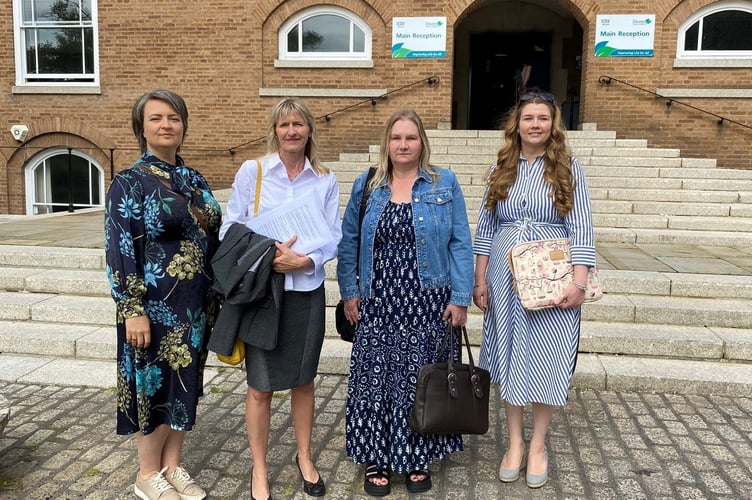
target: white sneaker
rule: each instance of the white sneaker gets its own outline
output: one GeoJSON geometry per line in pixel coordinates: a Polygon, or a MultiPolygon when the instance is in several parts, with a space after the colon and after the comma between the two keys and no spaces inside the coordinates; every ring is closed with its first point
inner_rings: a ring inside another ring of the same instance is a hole
{"type": "Polygon", "coordinates": [[[207,495],[206,491],[192,479],[188,472],[183,468],[179,466],[170,474],[166,478],[167,480],[178,493],[181,499],[182,500],[203,500],[207,495]]]}
{"type": "Polygon", "coordinates": [[[134,487],[134,492],[136,496],[143,500],[181,500],[181,497],[172,485],[167,480],[164,475],[167,467],[151,476],[150,478],[141,480],[138,471],[134,487]]]}

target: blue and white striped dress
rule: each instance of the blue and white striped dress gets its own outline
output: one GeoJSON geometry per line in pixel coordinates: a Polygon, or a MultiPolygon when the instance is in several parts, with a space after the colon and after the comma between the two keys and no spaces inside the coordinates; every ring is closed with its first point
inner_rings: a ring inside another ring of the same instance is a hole
{"type": "Polygon", "coordinates": [[[519,242],[566,237],[570,239],[573,264],[595,266],[595,247],[590,203],[586,180],[579,162],[573,156],[571,161],[572,177],[576,183],[573,208],[565,219],[558,213],[550,196],[551,186],[543,178],[544,159],[541,155],[531,165],[522,155],[518,167],[518,176],[505,201],[499,202],[493,212],[485,209],[485,195],[480,211],[474,246],[474,254],[490,256],[486,276],[489,301],[483,324],[483,335],[479,364],[490,371],[492,381],[499,384],[501,398],[513,405],[520,406],[533,402],[559,406],[565,405],[578,350],[580,315],[580,308],[568,309],[553,308],[536,311],[525,311],[513,289],[513,281],[507,258],[509,250],[519,242]]]}

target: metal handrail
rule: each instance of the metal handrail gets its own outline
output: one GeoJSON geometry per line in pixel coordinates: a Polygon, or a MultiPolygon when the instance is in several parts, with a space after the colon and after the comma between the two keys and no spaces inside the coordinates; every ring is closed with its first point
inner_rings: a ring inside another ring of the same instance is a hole
{"type": "Polygon", "coordinates": [[[702,113],[715,117],[719,126],[727,122],[752,130],[752,126],[740,122],[717,114],[712,112],[678,100],[674,98],[665,96],[622,80],[609,76],[599,76],[599,83],[605,84],[607,85],[614,81],[652,95],[657,98],[666,99],[666,106],[669,107],[674,103],[678,104],[702,113]]]}

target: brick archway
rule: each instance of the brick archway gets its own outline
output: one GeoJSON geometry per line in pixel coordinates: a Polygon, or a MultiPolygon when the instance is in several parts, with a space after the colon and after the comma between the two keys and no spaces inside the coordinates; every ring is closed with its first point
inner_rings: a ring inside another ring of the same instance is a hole
{"type": "Polygon", "coordinates": [[[107,177],[111,171],[111,166],[114,159],[110,155],[110,150],[115,148],[115,143],[108,137],[89,125],[77,120],[61,117],[38,119],[29,124],[29,139],[22,144],[10,155],[6,164],[7,192],[7,205],[4,212],[12,214],[24,214],[26,201],[24,170],[29,161],[36,157],[38,153],[51,148],[70,148],[84,152],[103,168],[107,177]]]}

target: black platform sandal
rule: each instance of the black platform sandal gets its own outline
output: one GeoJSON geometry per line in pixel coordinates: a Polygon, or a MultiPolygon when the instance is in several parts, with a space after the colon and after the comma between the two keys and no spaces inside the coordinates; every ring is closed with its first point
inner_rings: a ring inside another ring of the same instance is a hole
{"type": "Polygon", "coordinates": [[[429,491],[432,487],[432,483],[430,473],[428,470],[414,470],[405,475],[406,490],[411,493],[419,493],[429,491]],[[413,479],[412,476],[425,476],[422,480],[413,479]]]}
{"type": "Polygon", "coordinates": [[[369,496],[380,497],[385,496],[390,494],[391,490],[390,475],[388,471],[384,470],[379,470],[377,464],[368,464],[365,470],[364,483],[364,490],[369,496]],[[387,479],[387,484],[383,485],[378,485],[371,481],[374,479],[387,479]]]}

